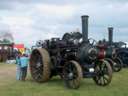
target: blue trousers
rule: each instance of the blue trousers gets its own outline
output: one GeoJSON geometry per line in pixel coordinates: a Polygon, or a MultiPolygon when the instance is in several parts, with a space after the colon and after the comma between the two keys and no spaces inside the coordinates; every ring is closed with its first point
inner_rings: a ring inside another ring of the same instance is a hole
{"type": "Polygon", "coordinates": [[[16,74],[16,80],[25,80],[25,79],[27,75],[27,65],[26,67],[22,67],[19,65],[17,65],[16,74]]]}
{"type": "Polygon", "coordinates": [[[17,64],[16,69],[16,80],[20,80],[21,74],[21,70],[20,65],[17,64]]]}
{"type": "Polygon", "coordinates": [[[21,76],[20,80],[25,80],[25,79],[27,75],[27,66],[25,67],[21,67],[21,76]]]}

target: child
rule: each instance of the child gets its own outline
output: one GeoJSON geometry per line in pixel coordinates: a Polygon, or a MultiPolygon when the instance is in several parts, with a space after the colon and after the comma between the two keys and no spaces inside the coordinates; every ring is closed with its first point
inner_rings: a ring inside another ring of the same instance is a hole
{"type": "Polygon", "coordinates": [[[20,80],[25,81],[26,75],[27,77],[27,73],[28,61],[28,56],[25,54],[24,54],[20,57],[20,61],[21,73],[20,80]]]}

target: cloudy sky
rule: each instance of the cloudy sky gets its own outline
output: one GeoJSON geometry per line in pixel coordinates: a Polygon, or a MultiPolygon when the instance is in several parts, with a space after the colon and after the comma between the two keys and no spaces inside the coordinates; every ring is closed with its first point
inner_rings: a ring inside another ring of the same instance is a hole
{"type": "Polygon", "coordinates": [[[0,0],[0,34],[3,32],[11,32],[13,35],[16,43],[24,43],[28,46],[32,45],[36,40],[42,39],[42,40],[53,37],[55,36],[60,37],[66,32],[74,31],[78,28],[81,32],[81,20],[80,16],[83,15],[89,15],[89,36],[98,40],[104,38],[108,39],[107,38],[107,27],[112,26],[114,27],[114,40],[117,41],[123,41],[128,42],[128,38],[127,40],[128,34],[128,0],[0,0]]]}

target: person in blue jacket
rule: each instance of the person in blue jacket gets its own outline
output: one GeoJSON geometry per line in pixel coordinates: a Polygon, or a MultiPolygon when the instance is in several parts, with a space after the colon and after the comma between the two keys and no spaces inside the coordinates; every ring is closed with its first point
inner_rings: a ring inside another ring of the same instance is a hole
{"type": "Polygon", "coordinates": [[[27,54],[23,54],[20,58],[20,65],[21,69],[20,72],[21,70],[20,74],[21,72],[20,80],[24,81],[27,75],[27,69],[29,61],[28,56],[27,54]]]}

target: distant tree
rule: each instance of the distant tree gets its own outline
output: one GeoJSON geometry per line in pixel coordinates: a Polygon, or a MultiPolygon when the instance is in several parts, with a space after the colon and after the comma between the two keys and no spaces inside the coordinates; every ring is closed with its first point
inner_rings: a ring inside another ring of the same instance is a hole
{"type": "Polygon", "coordinates": [[[2,32],[2,34],[0,34],[0,43],[13,43],[14,41],[13,35],[9,32],[2,32]]]}
{"type": "Polygon", "coordinates": [[[6,39],[5,40],[4,38],[2,43],[11,43],[10,40],[6,39]]]}
{"type": "Polygon", "coordinates": [[[4,41],[0,40],[0,44],[1,43],[4,41]]]}

